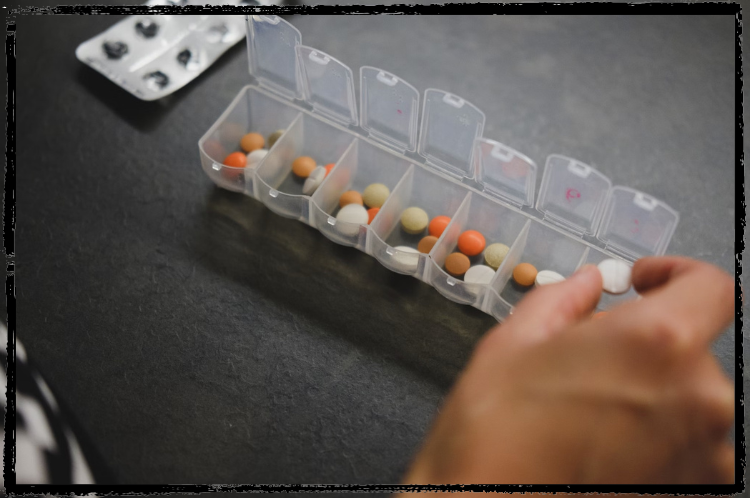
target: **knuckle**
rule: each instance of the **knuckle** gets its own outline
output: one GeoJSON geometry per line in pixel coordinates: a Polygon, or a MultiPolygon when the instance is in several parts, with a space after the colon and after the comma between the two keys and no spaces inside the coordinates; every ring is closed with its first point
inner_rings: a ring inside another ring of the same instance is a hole
{"type": "Polygon", "coordinates": [[[691,347],[691,338],[692,338],[690,325],[681,318],[670,317],[665,315],[656,313],[649,315],[648,321],[651,327],[641,330],[650,348],[662,353],[677,356],[682,355],[689,351],[691,347]]]}

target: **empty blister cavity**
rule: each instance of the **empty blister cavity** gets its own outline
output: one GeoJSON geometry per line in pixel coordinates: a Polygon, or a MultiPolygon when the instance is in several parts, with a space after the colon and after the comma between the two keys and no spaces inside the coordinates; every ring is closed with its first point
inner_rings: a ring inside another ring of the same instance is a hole
{"type": "Polygon", "coordinates": [[[135,30],[138,35],[144,38],[149,39],[156,37],[159,31],[159,25],[154,21],[150,19],[143,19],[136,22],[135,26],[135,30]]]}
{"type": "Polygon", "coordinates": [[[104,52],[109,59],[113,60],[117,60],[121,59],[127,55],[129,51],[128,45],[123,42],[119,41],[105,41],[102,46],[104,52]]]}
{"type": "Polygon", "coordinates": [[[201,66],[201,60],[200,53],[196,50],[189,48],[183,48],[178,54],[176,59],[179,64],[189,70],[193,71],[199,69],[201,66]]]}
{"type": "Polygon", "coordinates": [[[206,39],[211,43],[220,43],[228,41],[231,37],[231,31],[228,25],[222,22],[216,22],[208,27],[206,34],[206,39]]]}
{"type": "Polygon", "coordinates": [[[417,248],[419,241],[428,234],[426,230],[419,234],[410,234],[401,227],[401,215],[408,207],[417,207],[425,211],[430,220],[439,215],[453,217],[469,191],[460,184],[452,182],[421,167],[412,166],[394,190],[371,224],[371,234],[368,242],[369,252],[385,266],[396,272],[418,276],[425,270],[422,265],[426,260],[427,254],[405,254],[394,249],[398,246],[407,246],[417,248]]]}
{"type": "Polygon", "coordinates": [[[535,267],[537,271],[550,270],[560,274],[567,278],[579,267],[589,247],[561,231],[532,219],[528,221],[513,245],[490,285],[509,306],[515,306],[534,288],[521,286],[513,279],[512,275],[516,266],[521,263],[526,263],[535,267]]]}
{"type": "Polygon", "coordinates": [[[146,84],[151,90],[157,91],[162,89],[168,85],[170,81],[169,77],[161,71],[155,71],[147,73],[143,78],[146,84]]]}
{"type": "MultiPolygon", "coordinates": [[[[488,285],[469,283],[450,275],[444,267],[447,256],[455,252],[459,252],[458,243],[460,235],[466,231],[478,231],[484,238],[487,246],[498,243],[504,244],[510,247],[522,231],[528,218],[524,214],[500,204],[480,194],[471,192],[455,215],[430,254],[430,282],[441,294],[456,302],[481,306],[488,285]]],[[[469,257],[471,266],[485,265],[484,250],[477,255],[469,257]]]]}
{"type": "Polygon", "coordinates": [[[306,221],[309,215],[309,196],[304,195],[303,190],[305,179],[294,174],[292,170],[293,162],[300,157],[311,157],[318,166],[337,162],[355,139],[352,135],[346,133],[340,129],[321,120],[306,114],[301,114],[295,122],[275,144],[256,171],[255,195],[273,211],[283,216],[306,221]]]}
{"type": "MultiPolygon", "coordinates": [[[[234,168],[223,165],[222,160],[232,152],[240,151],[240,140],[247,133],[256,132],[262,135],[267,141],[269,136],[279,129],[287,129],[299,114],[296,109],[263,91],[248,86],[244,88],[212,127],[199,141],[202,165],[205,172],[220,186],[230,190],[253,194],[253,168],[234,168]]],[[[262,164],[265,158],[257,164],[256,168],[262,164]]]]}
{"type": "Polygon", "coordinates": [[[331,240],[345,245],[354,246],[363,245],[358,228],[353,228],[339,222],[332,223],[331,218],[335,219],[339,209],[339,198],[345,191],[355,191],[363,195],[366,188],[373,184],[383,184],[391,193],[410,166],[410,161],[399,157],[381,147],[359,139],[351,146],[312,197],[311,216],[312,225],[316,227],[331,240]]]}

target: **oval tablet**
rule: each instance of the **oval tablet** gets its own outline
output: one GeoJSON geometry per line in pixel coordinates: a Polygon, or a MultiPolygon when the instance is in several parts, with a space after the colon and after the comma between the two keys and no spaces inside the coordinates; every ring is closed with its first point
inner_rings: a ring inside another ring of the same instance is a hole
{"type": "Polygon", "coordinates": [[[419,251],[418,250],[408,246],[402,245],[394,247],[394,249],[405,252],[412,253],[419,253],[419,251]]]}
{"type": "Polygon", "coordinates": [[[379,211],[381,209],[376,207],[377,208],[371,208],[367,210],[368,216],[368,224],[371,224],[374,219],[379,211]]]}
{"type": "Polygon", "coordinates": [[[269,150],[260,148],[262,149],[257,149],[247,154],[246,159],[247,157],[247,167],[253,168],[265,157],[269,150]]]}
{"type": "Polygon", "coordinates": [[[227,155],[224,159],[223,164],[230,167],[241,168],[245,168],[247,164],[247,157],[244,153],[240,152],[234,152],[227,155]]]}
{"type": "Polygon", "coordinates": [[[363,200],[366,205],[371,208],[381,208],[390,194],[389,188],[385,185],[381,183],[375,183],[367,186],[363,192],[362,195],[363,200]]]}
{"type": "Polygon", "coordinates": [[[606,259],[599,263],[598,267],[602,276],[603,290],[612,294],[621,294],[627,292],[631,285],[631,268],[623,261],[615,259],[606,259]]]}
{"type": "Polygon", "coordinates": [[[485,249],[484,258],[486,264],[496,270],[498,269],[506,257],[510,249],[507,245],[500,243],[495,243],[490,245],[485,249]]]}
{"type": "Polygon", "coordinates": [[[519,285],[527,287],[534,284],[537,273],[537,269],[532,265],[528,263],[520,263],[514,268],[513,273],[513,278],[519,285]]]}
{"type": "Polygon", "coordinates": [[[450,222],[451,218],[443,215],[439,215],[432,219],[429,224],[428,230],[431,235],[439,238],[450,222]]]}
{"type": "Polygon", "coordinates": [[[419,252],[428,254],[432,249],[438,240],[438,238],[432,235],[428,235],[421,239],[418,244],[418,248],[419,252]]]}
{"type": "Polygon", "coordinates": [[[299,177],[303,178],[307,178],[310,174],[317,166],[315,160],[308,156],[300,156],[293,161],[292,168],[293,173],[299,177]]]}
{"type": "Polygon", "coordinates": [[[470,267],[471,267],[469,258],[462,253],[455,252],[447,256],[444,266],[446,271],[454,277],[460,277],[465,274],[470,267]]]}
{"type": "Polygon", "coordinates": [[[410,234],[420,234],[425,230],[428,224],[429,220],[427,213],[423,209],[416,207],[410,207],[402,212],[401,219],[401,224],[404,231],[410,234]]]}
{"type": "Polygon", "coordinates": [[[359,230],[359,225],[368,223],[368,215],[366,210],[363,206],[355,204],[350,204],[340,209],[336,217],[337,221],[348,223],[352,225],[337,226],[338,231],[349,236],[354,236],[358,234],[359,230]]]}
{"type": "Polygon", "coordinates": [[[363,205],[363,201],[362,197],[359,192],[352,190],[344,192],[339,199],[339,205],[342,207],[352,204],[363,205]]]}
{"type": "Polygon", "coordinates": [[[483,235],[477,231],[473,230],[466,230],[458,237],[458,247],[461,252],[468,256],[474,256],[480,254],[485,248],[485,239],[483,235]]]}
{"type": "Polygon", "coordinates": [[[279,129],[270,134],[268,138],[268,148],[270,149],[276,142],[284,133],[285,132],[283,129],[279,129]]]}
{"type": "Polygon", "coordinates": [[[465,274],[464,279],[465,283],[480,284],[488,284],[494,276],[495,272],[491,267],[484,265],[475,265],[468,269],[465,274]]]}
{"type": "Polygon", "coordinates": [[[265,144],[265,140],[262,135],[254,132],[246,134],[241,138],[240,143],[241,148],[246,152],[249,153],[262,148],[265,144]]]}
{"type": "Polygon", "coordinates": [[[310,195],[315,192],[322,182],[325,176],[326,172],[324,167],[318,166],[313,170],[305,181],[303,185],[302,192],[306,195],[310,195]]]}
{"type": "Polygon", "coordinates": [[[564,281],[565,277],[558,273],[550,270],[542,270],[537,273],[535,280],[535,285],[540,286],[557,283],[564,281]]]}

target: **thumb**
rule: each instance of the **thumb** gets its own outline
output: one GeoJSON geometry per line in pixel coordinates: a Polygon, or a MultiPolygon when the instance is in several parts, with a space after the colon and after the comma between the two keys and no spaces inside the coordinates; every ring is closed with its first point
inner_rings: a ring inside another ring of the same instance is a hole
{"type": "Polygon", "coordinates": [[[510,342],[523,344],[543,341],[560,332],[571,325],[589,317],[600,299],[602,288],[602,278],[597,266],[588,263],[567,279],[559,283],[539,287],[529,293],[519,304],[501,327],[491,331],[489,335],[497,335],[504,338],[503,342],[510,342]]]}

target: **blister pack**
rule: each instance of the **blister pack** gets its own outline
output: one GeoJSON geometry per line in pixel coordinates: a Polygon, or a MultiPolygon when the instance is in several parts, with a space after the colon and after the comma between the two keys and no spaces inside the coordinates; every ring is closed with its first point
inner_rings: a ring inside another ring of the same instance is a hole
{"type": "MultiPolygon", "coordinates": [[[[159,99],[186,85],[209,67],[227,50],[245,37],[245,17],[241,15],[132,15],[119,22],[100,34],[82,43],[76,50],[76,57],[140,99],[147,101],[159,99]]],[[[150,0],[146,5],[176,5],[205,4],[191,0],[150,0]]],[[[239,5],[246,4],[241,0],[223,0],[215,3],[223,5],[239,5]]]]}

